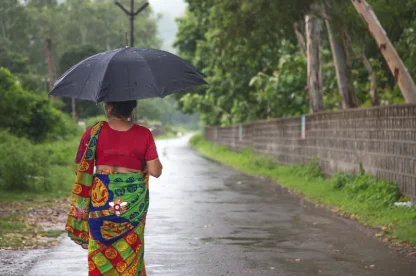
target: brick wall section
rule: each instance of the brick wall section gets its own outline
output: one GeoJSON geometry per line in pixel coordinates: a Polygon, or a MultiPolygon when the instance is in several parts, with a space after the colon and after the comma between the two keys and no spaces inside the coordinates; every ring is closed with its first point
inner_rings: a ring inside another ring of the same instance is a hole
{"type": "Polygon", "coordinates": [[[356,109],[307,115],[305,124],[306,134],[305,138],[301,138],[301,117],[294,117],[260,121],[225,128],[205,127],[205,138],[215,143],[226,145],[235,150],[246,147],[251,146],[255,152],[273,155],[278,163],[285,164],[305,163],[315,157],[319,158],[322,171],[328,175],[340,171],[357,171],[361,162],[365,171],[378,177],[396,182],[399,186],[403,194],[407,195],[416,201],[416,105],[395,105],[391,106],[363,109],[356,109]]]}

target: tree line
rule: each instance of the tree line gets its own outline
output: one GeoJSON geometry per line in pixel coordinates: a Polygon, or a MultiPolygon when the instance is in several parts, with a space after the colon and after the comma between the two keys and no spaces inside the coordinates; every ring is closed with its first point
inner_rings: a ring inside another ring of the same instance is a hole
{"type": "Polygon", "coordinates": [[[225,125],[254,120],[296,115],[327,110],[342,109],[407,102],[416,103],[416,88],[411,76],[416,74],[415,51],[415,23],[416,1],[356,0],[282,0],[278,1],[258,0],[247,1],[237,0],[222,1],[216,0],[188,1],[188,10],[183,18],[178,19],[179,30],[175,44],[182,56],[196,65],[207,77],[211,86],[177,97],[181,109],[187,112],[200,112],[205,122],[212,125],[225,125]]]}
{"type": "MultiPolygon", "coordinates": [[[[67,0],[63,1],[53,0],[1,0],[0,5],[0,67],[5,67],[16,77],[24,89],[40,94],[44,94],[53,86],[53,81],[78,61],[96,53],[126,46],[125,34],[129,29],[129,18],[119,9],[115,6],[113,0],[67,0]]],[[[161,42],[157,35],[157,18],[149,7],[135,19],[135,43],[137,47],[149,47],[156,48],[160,47],[161,42]]],[[[101,107],[84,101],[77,101],[76,113],[78,117],[84,118],[101,113],[101,107]]],[[[64,99],[64,104],[59,108],[67,113],[73,113],[71,99],[64,99]]],[[[119,1],[126,6],[130,1],[119,1]]]]}

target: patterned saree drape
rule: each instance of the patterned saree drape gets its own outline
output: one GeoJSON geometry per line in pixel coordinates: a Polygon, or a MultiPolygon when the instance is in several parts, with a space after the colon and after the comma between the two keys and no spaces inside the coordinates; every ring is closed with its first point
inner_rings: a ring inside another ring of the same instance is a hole
{"type": "Polygon", "coordinates": [[[148,175],[140,173],[125,174],[108,172],[102,172],[94,174],[95,149],[102,123],[99,123],[92,128],[89,143],[79,163],[79,167],[72,194],[70,210],[66,226],[66,230],[72,240],[81,245],[88,246],[88,259],[89,275],[146,275],[143,258],[144,254],[144,233],[146,216],[149,204],[148,175]]]}

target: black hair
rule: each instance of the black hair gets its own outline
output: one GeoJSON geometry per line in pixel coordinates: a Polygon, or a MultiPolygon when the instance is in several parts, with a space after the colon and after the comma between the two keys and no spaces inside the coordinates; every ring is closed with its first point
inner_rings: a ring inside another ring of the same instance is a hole
{"type": "Polygon", "coordinates": [[[137,101],[133,101],[135,100],[131,101],[113,102],[109,102],[107,103],[113,107],[111,113],[112,116],[126,118],[130,117],[133,110],[137,105],[137,101]]]}

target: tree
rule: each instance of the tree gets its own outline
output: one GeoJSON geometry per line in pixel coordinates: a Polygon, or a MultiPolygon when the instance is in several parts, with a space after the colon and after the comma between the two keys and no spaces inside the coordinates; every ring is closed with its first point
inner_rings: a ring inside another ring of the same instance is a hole
{"type": "Polygon", "coordinates": [[[365,0],[352,0],[353,4],[366,23],[370,32],[378,44],[380,50],[385,58],[392,73],[396,81],[399,86],[404,97],[408,103],[416,103],[416,86],[411,76],[390,40],[371,7],[365,0]]]}
{"type": "Polygon", "coordinates": [[[335,25],[333,13],[334,11],[334,3],[329,0],[323,0],[321,4],[327,30],[336,72],[338,87],[339,92],[342,104],[342,109],[354,108],[358,106],[357,99],[353,83],[350,58],[349,55],[349,44],[347,38],[348,34],[343,26],[337,29],[334,25],[335,25]]]}
{"type": "Polygon", "coordinates": [[[25,56],[15,52],[7,50],[5,47],[0,47],[0,67],[4,67],[7,68],[11,71],[17,73],[27,73],[28,71],[28,65],[29,59],[25,56]]]}
{"type": "MultiPolygon", "coordinates": [[[[236,0],[222,2],[213,0],[209,1],[190,1],[188,11],[180,23],[176,44],[180,50],[180,54],[189,60],[207,76],[210,84],[206,91],[184,95],[179,101],[184,111],[202,111],[202,118],[210,124],[228,124],[261,118],[265,119],[273,116],[274,111],[269,108],[270,104],[263,104],[262,91],[256,91],[256,85],[249,86],[250,80],[260,72],[268,76],[273,75],[274,69],[280,58],[278,52],[283,40],[293,43],[297,41],[292,28],[286,26],[292,26],[292,19],[299,20],[303,17],[304,9],[291,5],[309,2],[297,0],[292,1],[284,0],[279,2],[262,0],[241,2],[236,0]]],[[[303,86],[299,93],[304,96],[305,91],[303,86]]]]}
{"type": "Polygon", "coordinates": [[[22,4],[19,0],[3,0],[0,4],[0,44],[2,48],[9,52],[14,50],[19,49],[19,53],[25,55],[26,51],[27,51],[30,44],[30,34],[29,29],[30,25],[29,16],[26,8],[22,4]]]}
{"type": "MultiPolygon", "coordinates": [[[[95,49],[94,53],[121,47],[125,47],[125,32],[129,27],[128,20],[124,14],[118,11],[112,0],[68,0],[64,1],[52,0],[5,0],[0,2],[0,66],[9,68],[14,74],[18,74],[19,79],[25,87],[38,90],[44,88],[44,82],[47,77],[48,71],[46,56],[49,55],[51,63],[50,69],[51,83],[57,78],[57,73],[61,73],[76,60],[60,62],[60,58],[66,53],[72,50],[74,46],[85,45],[92,45],[95,49]],[[54,48],[47,53],[45,46],[45,41],[50,41],[54,48]],[[69,64],[62,68],[58,68],[64,63],[69,64]]],[[[146,47],[157,48],[162,44],[157,35],[157,18],[149,7],[135,19],[135,34],[137,38],[136,47],[146,47]]],[[[86,105],[79,101],[78,115],[85,116],[99,112],[100,108],[94,104],[86,105]]],[[[70,113],[71,105],[66,104],[64,110],[70,113]]]]}
{"type": "MultiPolygon", "coordinates": [[[[310,108],[310,112],[312,113],[324,111],[324,104],[322,88],[323,84],[322,75],[322,69],[320,52],[321,48],[321,33],[322,23],[320,19],[314,14],[313,9],[310,13],[305,16],[306,34],[307,67],[307,87],[309,98],[310,108]]],[[[313,6],[314,9],[316,6],[313,6]]]]}

